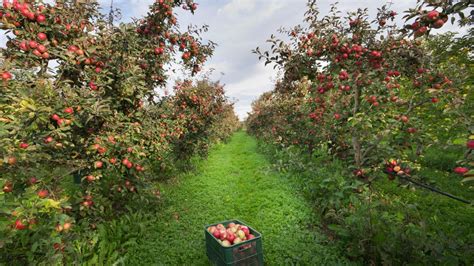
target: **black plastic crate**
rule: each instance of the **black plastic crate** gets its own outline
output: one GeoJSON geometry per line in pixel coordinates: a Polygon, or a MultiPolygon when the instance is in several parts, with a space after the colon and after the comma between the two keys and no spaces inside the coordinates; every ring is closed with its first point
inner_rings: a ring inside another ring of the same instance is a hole
{"type": "Polygon", "coordinates": [[[230,220],[222,222],[208,225],[205,226],[206,250],[209,260],[215,265],[223,265],[256,266],[263,265],[263,258],[262,237],[260,233],[246,224],[238,220],[230,220]],[[234,223],[244,225],[248,227],[251,234],[252,234],[256,237],[228,247],[222,246],[214,236],[206,230],[210,227],[220,224],[223,224],[226,228],[229,223],[234,223]]]}

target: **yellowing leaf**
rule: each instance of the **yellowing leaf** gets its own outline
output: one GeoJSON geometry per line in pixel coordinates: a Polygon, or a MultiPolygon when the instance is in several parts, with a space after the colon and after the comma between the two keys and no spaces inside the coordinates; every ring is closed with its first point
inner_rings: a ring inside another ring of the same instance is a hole
{"type": "Polygon", "coordinates": [[[60,209],[60,202],[58,201],[56,201],[52,199],[48,199],[46,200],[45,201],[45,208],[51,209],[52,208],[56,209],[60,209]]]}

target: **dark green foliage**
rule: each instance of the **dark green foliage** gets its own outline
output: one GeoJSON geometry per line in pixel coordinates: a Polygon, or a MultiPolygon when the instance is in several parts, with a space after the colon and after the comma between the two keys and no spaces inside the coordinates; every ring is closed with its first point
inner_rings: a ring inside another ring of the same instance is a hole
{"type": "MultiPolygon", "coordinates": [[[[260,146],[275,164],[276,168],[285,173],[314,204],[314,209],[320,220],[315,226],[334,240],[328,244],[338,246],[349,259],[362,263],[389,264],[423,264],[470,265],[474,260],[474,252],[472,248],[474,236],[472,232],[474,209],[470,206],[416,187],[403,185],[389,180],[383,175],[379,177],[369,186],[352,178],[344,163],[324,156],[325,152],[316,153],[311,157],[302,153],[293,147],[284,149],[278,148],[272,145],[261,143],[260,146]]],[[[433,182],[432,185],[472,201],[474,200],[471,187],[464,186],[459,182],[462,177],[440,170],[448,168],[457,160],[459,147],[450,147],[443,150],[431,148],[422,163],[420,175],[433,182]]]]}

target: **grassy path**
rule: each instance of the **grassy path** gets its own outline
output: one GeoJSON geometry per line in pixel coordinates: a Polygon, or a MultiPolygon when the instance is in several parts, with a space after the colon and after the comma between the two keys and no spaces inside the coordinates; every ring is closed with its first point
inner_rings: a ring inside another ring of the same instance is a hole
{"type": "Polygon", "coordinates": [[[263,233],[263,241],[265,260],[268,265],[294,264],[315,265],[337,263],[337,253],[329,248],[320,244],[322,237],[307,228],[311,218],[311,208],[304,199],[296,193],[290,182],[270,170],[270,164],[257,150],[256,141],[244,132],[237,132],[229,143],[215,148],[210,154],[208,159],[200,163],[194,174],[190,174],[180,179],[179,183],[166,185],[163,189],[163,195],[167,199],[164,209],[148,227],[148,232],[138,247],[128,252],[129,265],[207,265],[208,261],[205,252],[203,225],[234,218],[244,221],[263,233]]]}

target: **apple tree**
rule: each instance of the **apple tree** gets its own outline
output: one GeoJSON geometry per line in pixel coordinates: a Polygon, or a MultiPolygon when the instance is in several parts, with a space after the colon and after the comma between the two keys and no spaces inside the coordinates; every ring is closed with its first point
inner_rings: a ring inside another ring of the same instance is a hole
{"type": "MultiPolygon", "coordinates": [[[[275,108],[276,112],[257,110],[270,115],[270,117],[260,116],[255,112],[251,121],[258,121],[268,126],[254,127],[258,131],[273,132],[273,139],[282,139],[310,150],[317,146],[324,146],[333,154],[350,161],[355,176],[365,180],[370,178],[370,172],[384,167],[384,163],[393,157],[405,161],[412,158],[411,154],[421,154],[424,148],[432,142],[432,134],[426,134],[430,126],[421,114],[431,112],[436,109],[446,109],[451,107],[453,102],[460,97],[457,82],[438,70],[433,60],[433,55],[425,48],[423,40],[407,38],[404,33],[399,31],[395,21],[397,13],[382,6],[374,20],[370,20],[365,9],[348,13],[347,17],[341,17],[334,5],[330,14],[321,18],[314,2],[310,1],[305,20],[307,27],[298,26],[281,32],[290,38],[289,42],[273,37],[269,40],[271,51],[261,51],[259,47],[254,51],[267,64],[272,63],[283,71],[283,75],[272,94],[266,107],[273,105],[278,106],[286,102],[287,108],[275,108]],[[283,116],[284,123],[274,118],[283,116]]],[[[409,173],[410,169],[406,168],[404,173],[409,173]]]]}
{"type": "Polygon", "coordinates": [[[0,132],[0,182],[2,186],[0,223],[2,236],[0,247],[15,251],[7,256],[21,260],[32,259],[40,253],[53,261],[69,250],[75,234],[85,227],[95,228],[96,224],[127,211],[127,204],[147,197],[153,189],[155,162],[177,152],[182,142],[199,141],[199,146],[187,152],[195,153],[208,144],[211,135],[202,127],[211,126],[219,115],[225,102],[222,90],[202,88],[197,96],[204,107],[182,106],[183,102],[192,102],[191,93],[178,92],[175,96],[159,97],[156,89],[165,85],[168,79],[166,73],[171,61],[188,69],[189,76],[196,74],[213,51],[214,42],[205,43],[200,36],[207,28],[190,27],[188,31],[181,32],[174,9],[180,7],[195,12],[197,4],[189,0],[159,0],[152,4],[148,13],[144,18],[130,23],[112,24],[99,12],[97,1],[58,0],[53,3],[38,1],[4,0],[0,10],[0,28],[9,34],[6,48],[1,49],[0,132]]]}

